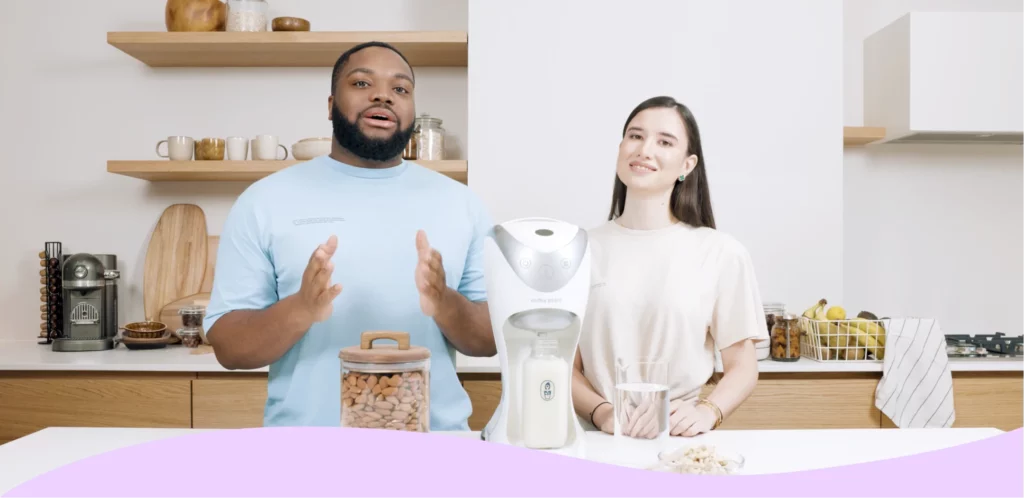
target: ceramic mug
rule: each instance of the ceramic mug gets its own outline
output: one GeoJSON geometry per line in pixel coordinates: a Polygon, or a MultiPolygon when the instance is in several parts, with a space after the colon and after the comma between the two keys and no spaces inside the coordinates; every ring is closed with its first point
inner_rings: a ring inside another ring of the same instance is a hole
{"type": "Polygon", "coordinates": [[[242,137],[227,137],[227,160],[244,160],[247,158],[249,145],[249,141],[242,137]]]}
{"type": "Polygon", "coordinates": [[[271,135],[257,135],[252,142],[252,158],[258,160],[283,160],[288,158],[288,150],[285,146],[280,144],[277,136],[271,135]],[[284,158],[277,158],[277,151],[279,148],[284,151],[284,158]]]}
{"type": "Polygon", "coordinates": [[[159,141],[156,146],[156,152],[159,157],[168,158],[173,161],[182,161],[191,160],[193,156],[193,138],[185,136],[170,136],[165,140],[159,141]],[[167,143],[168,155],[160,154],[160,145],[167,143]]]}

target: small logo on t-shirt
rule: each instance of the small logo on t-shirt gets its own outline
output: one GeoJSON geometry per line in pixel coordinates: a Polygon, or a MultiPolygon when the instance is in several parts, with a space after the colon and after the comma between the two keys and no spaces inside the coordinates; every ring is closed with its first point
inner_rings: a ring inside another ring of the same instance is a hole
{"type": "Polygon", "coordinates": [[[344,222],[346,220],[340,217],[316,217],[312,218],[308,218],[300,219],[293,220],[293,224],[297,226],[313,224],[327,224],[340,222],[344,222]]]}

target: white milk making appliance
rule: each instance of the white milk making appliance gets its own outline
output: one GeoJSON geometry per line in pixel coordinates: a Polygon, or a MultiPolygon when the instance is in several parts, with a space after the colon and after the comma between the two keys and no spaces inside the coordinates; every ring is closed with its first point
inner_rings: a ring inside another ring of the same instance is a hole
{"type": "Polygon", "coordinates": [[[480,435],[484,440],[583,457],[583,429],[574,411],[571,394],[572,367],[589,296],[591,254],[586,231],[571,224],[548,218],[524,218],[496,225],[485,243],[485,275],[489,309],[500,364],[502,389],[499,405],[480,435]]]}

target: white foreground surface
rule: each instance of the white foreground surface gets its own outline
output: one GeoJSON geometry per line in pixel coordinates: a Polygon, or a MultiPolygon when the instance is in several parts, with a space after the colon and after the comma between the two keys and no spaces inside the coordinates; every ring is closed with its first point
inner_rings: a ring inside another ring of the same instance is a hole
{"type": "MultiPolygon", "coordinates": [[[[691,439],[671,438],[667,449],[693,444],[711,444],[743,455],[746,461],[743,474],[765,474],[817,469],[881,460],[946,448],[1002,434],[999,429],[851,429],[836,430],[718,431],[691,439]]],[[[194,429],[53,428],[49,428],[0,446],[0,495],[37,476],[84,458],[136,444],[203,431],[194,429]]],[[[646,440],[620,440],[602,433],[588,432],[586,439],[588,460],[634,467],[644,467],[655,462],[660,448],[657,442],[646,440]]],[[[441,434],[454,437],[479,438],[479,432],[450,432],[441,434]]]]}

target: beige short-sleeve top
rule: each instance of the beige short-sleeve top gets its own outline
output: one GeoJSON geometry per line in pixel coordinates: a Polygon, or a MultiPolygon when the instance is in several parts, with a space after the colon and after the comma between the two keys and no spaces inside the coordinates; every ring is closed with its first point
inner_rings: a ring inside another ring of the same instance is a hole
{"type": "Polygon", "coordinates": [[[669,393],[671,400],[695,398],[714,372],[715,352],[745,339],[768,340],[768,334],[760,294],[751,259],[746,249],[734,238],[718,230],[679,223],[658,230],[632,230],[610,221],[588,232],[592,253],[592,282],[579,345],[585,376],[605,400],[613,400],[616,358],[622,357],[627,362],[640,357],[659,357],[668,361],[669,393]]]}

